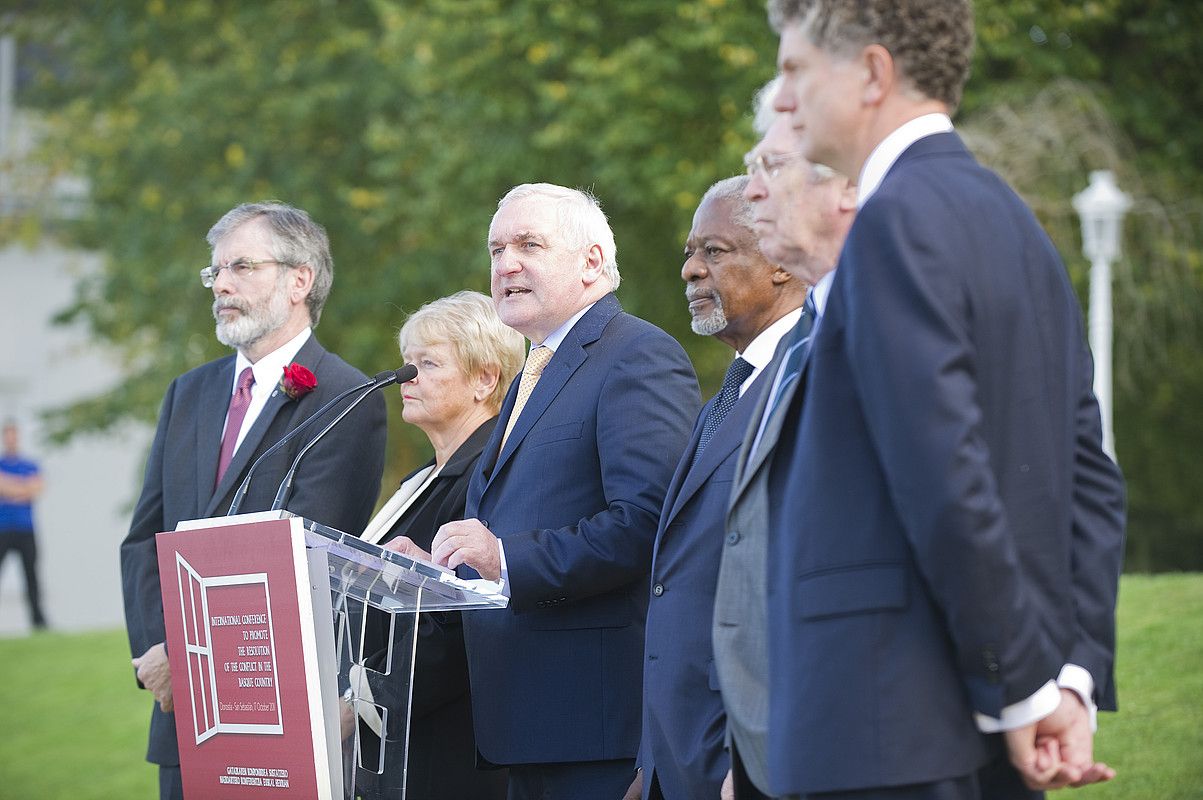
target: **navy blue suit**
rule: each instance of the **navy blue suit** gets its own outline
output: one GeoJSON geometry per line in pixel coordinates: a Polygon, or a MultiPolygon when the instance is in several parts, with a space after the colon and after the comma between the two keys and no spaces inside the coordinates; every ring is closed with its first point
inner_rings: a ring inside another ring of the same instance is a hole
{"type": "MultiPolygon", "coordinates": [[[[166,392],[146,467],[142,492],[120,552],[126,622],[131,652],[136,657],[165,638],[155,533],[174,530],[179,521],[225,515],[249,467],[258,456],[340,392],[367,380],[360,372],[324,349],[312,335],[299,351],[293,362],[307,366],[318,380],[313,391],[295,400],[276,389],[235,452],[222,481],[214,487],[223,429],[234,380],[234,354],[195,368],[174,380],[166,392]]],[[[370,517],[383,469],[386,433],[384,401],[378,393],[365,401],[307,455],[298,470],[288,510],[344,531],[360,532],[370,517]]],[[[295,455],[322,429],[320,424],[273,455],[255,475],[242,506],[243,513],[270,509],[278,486],[295,455]]],[[[147,760],[169,766],[179,764],[174,714],[162,712],[155,702],[152,713],[147,760]]]]}
{"type": "Polygon", "coordinates": [[[604,296],[577,322],[550,360],[500,454],[498,446],[514,403],[518,381],[513,384],[468,489],[466,517],[480,519],[504,544],[512,600],[506,611],[464,612],[463,620],[468,657],[477,748],[486,760],[500,765],[633,759],[639,742],[641,670],[650,555],[665,491],[700,405],[696,376],[680,345],[656,326],[624,313],[613,295],[604,296]]]}
{"type": "Polygon", "coordinates": [[[645,651],[643,724],[639,763],[643,771],[643,791],[646,799],[654,777],[667,800],[717,797],[730,764],[724,745],[725,715],[712,652],[711,626],[716,584],[725,534],[726,514],[740,448],[762,385],[776,374],[766,369],[748,386],[691,469],[701,430],[719,396],[712,397],[699,415],[693,434],[668,488],[654,546],[645,651]]]}
{"type": "Polygon", "coordinates": [[[785,453],[770,520],[768,609],[770,641],[769,779],[775,795],[934,782],[973,773],[999,748],[998,739],[977,733],[972,712],[996,716],[1004,706],[1028,697],[1072,661],[1094,674],[1100,707],[1113,707],[1114,607],[1123,540],[1123,483],[1117,467],[1101,452],[1101,429],[1078,303],[1056,251],[1027,207],[998,177],[978,165],[953,133],[922,138],[903,153],[859,213],[844,248],[809,356],[785,453]]]}

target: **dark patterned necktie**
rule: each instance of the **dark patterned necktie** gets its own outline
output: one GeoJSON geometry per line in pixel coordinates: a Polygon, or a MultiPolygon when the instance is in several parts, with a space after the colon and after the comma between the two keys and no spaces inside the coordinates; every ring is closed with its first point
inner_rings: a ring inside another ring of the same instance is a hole
{"type": "Polygon", "coordinates": [[[738,356],[728,368],[717,399],[705,421],[691,465],[695,464],[725,418],[738,400],[740,387],[753,371],[753,365],[738,356]]]}

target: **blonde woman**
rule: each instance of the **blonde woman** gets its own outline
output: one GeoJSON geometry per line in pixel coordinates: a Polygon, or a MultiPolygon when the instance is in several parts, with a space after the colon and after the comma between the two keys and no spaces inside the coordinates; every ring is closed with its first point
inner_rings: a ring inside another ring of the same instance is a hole
{"type": "MultiPolygon", "coordinates": [[[[468,481],[494,426],[507,389],[524,362],[524,337],[499,321],[491,299],[477,292],[464,291],[427,303],[409,317],[398,334],[403,360],[418,367],[417,377],[401,386],[404,420],[424,431],[433,449],[433,458],[406,478],[361,535],[363,539],[382,545],[402,535],[429,551],[434,534],[443,523],[463,518],[468,481]]],[[[477,770],[462,632],[458,612],[421,614],[414,683],[407,786],[407,798],[504,798],[506,790],[506,772],[477,770]]],[[[365,797],[390,795],[401,782],[400,747],[394,748],[382,777],[360,770],[356,781],[365,797]]],[[[400,710],[408,689],[402,678],[374,676],[368,683],[376,704],[400,710]]],[[[365,643],[365,667],[382,672],[387,646],[388,624],[378,615],[369,621],[370,644],[365,643]]],[[[384,727],[370,708],[361,703],[360,731],[365,763],[375,763],[373,751],[384,727]]],[[[399,737],[402,714],[389,714],[387,738],[399,737]]]]}

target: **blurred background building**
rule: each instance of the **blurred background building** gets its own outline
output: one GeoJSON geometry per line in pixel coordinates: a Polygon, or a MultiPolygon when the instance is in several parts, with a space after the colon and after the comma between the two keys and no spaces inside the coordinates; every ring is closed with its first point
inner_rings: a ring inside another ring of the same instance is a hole
{"type": "MultiPolygon", "coordinates": [[[[140,468],[151,433],[146,425],[125,422],[110,434],[77,436],[64,445],[49,446],[42,414],[105,390],[123,379],[119,360],[78,326],[54,325],[54,317],[74,300],[76,283],[96,269],[100,260],[93,254],[65,249],[47,238],[25,243],[18,234],[0,246],[0,418],[14,418],[21,427],[24,453],[41,464],[47,488],[35,505],[43,602],[52,628],[67,630],[116,627],[123,622],[117,549],[128,525],[128,514],[140,481],[140,468]]],[[[0,39],[0,224],[16,231],[35,214],[42,228],[74,213],[83,184],[62,179],[47,193],[36,168],[27,157],[36,138],[37,119],[15,107],[19,79],[18,56],[12,36],[0,39]]],[[[29,628],[19,560],[13,554],[0,568],[0,636],[22,633],[29,628]]]]}

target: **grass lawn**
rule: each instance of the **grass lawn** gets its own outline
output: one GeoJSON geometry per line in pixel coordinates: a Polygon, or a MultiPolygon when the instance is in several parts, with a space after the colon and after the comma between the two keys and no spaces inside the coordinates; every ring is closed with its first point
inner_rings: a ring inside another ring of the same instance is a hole
{"type": "Polygon", "coordinates": [[[72,634],[47,633],[19,639],[0,639],[0,715],[3,744],[0,748],[0,798],[44,798],[48,800],[114,800],[118,798],[158,798],[157,769],[144,762],[150,711],[149,695],[136,687],[124,630],[100,633],[72,634]]]}
{"type": "Polygon", "coordinates": [[[1120,713],[1100,715],[1100,728],[1096,738],[1096,757],[1114,767],[1119,774],[1112,783],[1081,790],[1065,790],[1054,795],[1057,800],[1147,800],[1197,800],[1203,797],[1203,574],[1172,574],[1153,576],[1125,576],[1121,583],[1118,619],[1117,687],[1120,713]]]}
{"type": "MultiPolygon", "coordinates": [[[[157,798],[157,771],[144,761],[146,727],[149,719],[149,695],[135,688],[123,631],[69,635],[53,633],[18,639],[0,639],[0,798],[35,798],[75,800],[157,798]]],[[[1103,715],[1096,754],[1120,773],[1112,784],[1056,793],[1056,800],[1195,800],[1203,796],[1203,574],[1124,577],[1120,596],[1118,677],[1121,713],[1103,715]]]]}

